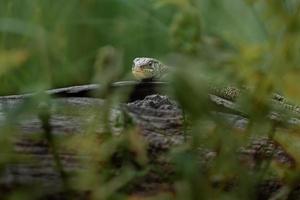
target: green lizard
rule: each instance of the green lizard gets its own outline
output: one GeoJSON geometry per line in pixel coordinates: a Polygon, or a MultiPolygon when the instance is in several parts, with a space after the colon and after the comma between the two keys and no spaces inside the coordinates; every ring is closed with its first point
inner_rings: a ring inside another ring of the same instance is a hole
{"type": "MultiPolygon", "coordinates": [[[[133,60],[132,72],[135,78],[139,80],[151,80],[160,79],[166,76],[169,72],[171,67],[168,66],[156,59],[147,57],[138,57],[133,60]]],[[[236,87],[232,87],[232,86],[220,88],[211,85],[210,90],[212,94],[227,100],[234,101],[240,96],[241,90],[236,87]]],[[[271,100],[274,105],[279,105],[280,108],[285,108],[283,109],[291,111],[294,113],[300,114],[300,107],[291,103],[284,97],[276,93],[273,95],[271,100]]]]}
{"type": "MultiPolygon", "coordinates": [[[[133,60],[132,72],[135,78],[139,80],[159,80],[165,77],[170,72],[171,68],[160,61],[156,59],[152,58],[144,57],[138,57],[133,60]]],[[[240,90],[235,87],[231,87],[222,88],[212,87],[210,88],[212,93],[216,94],[221,97],[230,100],[234,100],[239,95],[240,91],[240,90]]]]}

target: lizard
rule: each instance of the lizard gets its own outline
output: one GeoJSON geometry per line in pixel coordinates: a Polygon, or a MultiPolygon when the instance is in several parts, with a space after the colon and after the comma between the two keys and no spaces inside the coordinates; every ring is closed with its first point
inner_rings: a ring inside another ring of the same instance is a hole
{"type": "MultiPolygon", "coordinates": [[[[154,58],[144,57],[138,57],[133,60],[132,73],[134,77],[138,80],[143,81],[147,80],[145,81],[157,80],[162,79],[168,75],[172,68],[172,67],[169,66],[154,58]]],[[[240,90],[235,87],[226,87],[226,89],[222,89],[215,87],[211,87],[212,92],[217,94],[221,97],[229,100],[233,100],[239,95],[240,91],[240,90]]]]}
{"type": "MultiPolygon", "coordinates": [[[[148,57],[138,57],[133,60],[132,73],[135,78],[140,81],[147,81],[158,80],[163,78],[167,76],[172,68],[157,59],[148,57]]],[[[219,105],[223,106],[232,110],[237,110],[241,109],[236,105],[231,102],[235,102],[238,97],[240,97],[242,90],[234,86],[230,86],[219,88],[215,86],[210,86],[209,90],[210,90],[211,94],[209,94],[211,100],[215,103],[219,105]]],[[[285,97],[277,93],[272,94],[271,102],[273,107],[277,107],[286,111],[290,111],[298,116],[300,115],[300,108],[299,106],[289,102],[285,97]]]]}

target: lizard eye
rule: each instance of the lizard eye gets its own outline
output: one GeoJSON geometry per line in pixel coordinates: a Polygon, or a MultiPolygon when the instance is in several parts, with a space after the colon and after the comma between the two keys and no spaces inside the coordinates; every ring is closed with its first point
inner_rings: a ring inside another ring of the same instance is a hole
{"type": "Polygon", "coordinates": [[[152,62],[151,60],[149,63],[149,66],[153,66],[154,64],[153,60],[152,62]]]}

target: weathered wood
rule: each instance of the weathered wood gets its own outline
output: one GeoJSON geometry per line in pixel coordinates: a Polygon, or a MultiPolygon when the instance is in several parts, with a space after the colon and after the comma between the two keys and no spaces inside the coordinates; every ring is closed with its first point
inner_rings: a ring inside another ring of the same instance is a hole
{"type": "MultiPolygon", "coordinates": [[[[12,138],[13,152],[19,156],[25,158],[23,162],[12,162],[4,165],[0,181],[1,185],[30,184],[37,183],[48,191],[60,191],[65,183],[57,167],[55,156],[47,139],[43,137],[39,139],[32,139],[31,136],[37,134],[42,136],[44,132],[39,114],[40,110],[44,103],[37,103],[32,106],[32,109],[26,110],[29,101],[33,94],[28,95],[21,95],[0,97],[0,126],[3,137],[9,131],[14,131],[15,137],[12,138]],[[15,129],[7,129],[7,125],[12,125],[15,129]]],[[[166,150],[172,146],[182,144],[189,139],[183,130],[183,115],[181,110],[173,103],[169,101],[167,97],[157,96],[154,95],[146,98],[145,100],[133,103],[123,104],[118,108],[114,108],[110,113],[113,118],[125,111],[131,117],[152,150],[166,150]]],[[[93,126],[94,133],[99,133],[103,132],[104,128],[102,121],[99,117],[102,113],[105,101],[97,98],[89,97],[76,97],[79,96],[88,96],[99,89],[99,85],[89,85],[48,91],[47,93],[56,97],[50,101],[49,105],[51,133],[57,137],[71,137],[75,135],[85,136],[88,127],[93,126]]],[[[274,157],[280,163],[292,168],[295,166],[295,161],[280,145],[273,141],[265,138],[265,139],[256,139],[248,146],[239,150],[242,159],[254,166],[257,159],[274,157]],[[271,155],[274,150],[275,154],[271,155]]],[[[81,158],[73,152],[63,148],[58,150],[59,159],[62,164],[64,172],[68,173],[80,170],[86,170],[78,162],[81,158]]],[[[215,112],[217,116],[223,118],[225,122],[234,127],[242,129],[246,127],[248,120],[244,117],[234,114],[228,114],[215,112]]],[[[229,104],[228,109],[236,109],[235,105],[224,99],[225,103],[229,104]]],[[[215,152],[209,151],[209,155],[216,155],[215,152]]],[[[212,97],[219,102],[220,98],[212,97]]]]}

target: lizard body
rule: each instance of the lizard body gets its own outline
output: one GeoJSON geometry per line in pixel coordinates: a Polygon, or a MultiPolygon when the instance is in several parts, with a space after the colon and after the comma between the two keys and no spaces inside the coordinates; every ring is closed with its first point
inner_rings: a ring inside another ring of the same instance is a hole
{"type": "MultiPolygon", "coordinates": [[[[148,80],[159,79],[167,75],[171,67],[168,66],[158,60],[153,58],[143,57],[139,57],[134,59],[133,63],[132,72],[135,77],[139,80],[148,80]]],[[[241,91],[239,88],[231,86],[219,88],[212,85],[209,89],[212,94],[227,100],[234,101],[240,96],[241,91]]],[[[271,103],[278,107],[296,114],[300,114],[300,107],[291,103],[284,97],[276,93],[272,95],[271,103]]]]}
{"type": "MultiPolygon", "coordinates": [[[[154,80],[160,79],[166,76],[169,72],[171,67],[168,66],[163,63],[157,59],[145,57],[138,57],[133,60],[132,73],[137,80],[151,80],[156,79],[154,80]]],[[[235,99],[240,94],[240,90],[235,87],[229,87],[223,88],[211,87],[211,92],[216,95],[231,101],[235,99]]]]}

